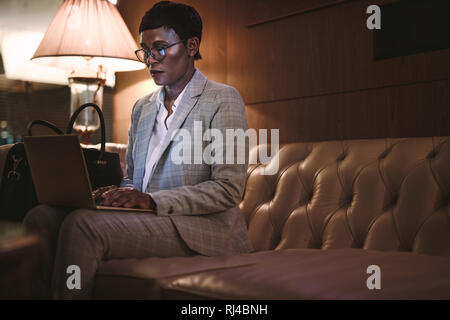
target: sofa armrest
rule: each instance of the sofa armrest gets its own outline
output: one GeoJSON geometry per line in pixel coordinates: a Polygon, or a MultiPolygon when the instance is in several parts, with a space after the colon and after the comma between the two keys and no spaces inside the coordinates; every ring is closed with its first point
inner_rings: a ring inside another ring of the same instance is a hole
{"type": "Polygon", "coordinates": [[[5,145],[1,145],[0,148],[0,185],[1,187],[3,173],[5,164],[6,162],[7,155],[13,144],[9,144],[5,145]]]}

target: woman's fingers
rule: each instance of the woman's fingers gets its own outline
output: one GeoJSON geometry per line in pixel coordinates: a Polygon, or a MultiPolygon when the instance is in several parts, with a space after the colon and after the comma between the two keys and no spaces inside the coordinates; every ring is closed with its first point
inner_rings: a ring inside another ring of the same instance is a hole
{"type": "Polygon", "coordinates": [[[128,195],[135,189],[129,188],[120,188],[116,189],[110,190],[102,194],[103,201],[103,205],[109,206],[120,206],[124,203],[128,201],[128,195]]]}
{"type": "Polygon", "coordinates": [[[102,205],[109,206],[120,207],[124,207],[128,208],[135,207],[142,208],[146,209],[151,208],[152,204],[151,198],[149,194],[141,192],[135,189],[131,188],[120,188],[108,191],[102,194],[102,205]]]}
{"type": "Polygon", "coordinates": [[[101,198],[101,197],[104,193],[110,191],[108,190],[118,189],[119,187],[115,185],[110,185],[112,186],[101,187],[95,190],[92,194],[93,197],[96,202],[102,199],[101,198]]]}

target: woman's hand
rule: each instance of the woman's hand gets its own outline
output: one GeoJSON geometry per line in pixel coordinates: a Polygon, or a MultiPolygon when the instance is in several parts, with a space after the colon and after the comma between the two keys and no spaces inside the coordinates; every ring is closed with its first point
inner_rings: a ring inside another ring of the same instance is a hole
{"type": "Polygon", "coordinates": [[[101,202],[103,202],[103,198],[101,197],[104,193],[113,189],[115,189],[119,188],[119,187],[115,185],[110,185],[112,186],[101,187],[95,190],[92,194],[92,196],[94,200],[97,205],[101,205],[101,202]]]}
{"type": "Polygon", "coordinates": [[[141,192],[133,188],[113,188],[101,194],[100,205],[109,206],[131,208],[156,209],[156,204],[149,194],[141,192]]]}

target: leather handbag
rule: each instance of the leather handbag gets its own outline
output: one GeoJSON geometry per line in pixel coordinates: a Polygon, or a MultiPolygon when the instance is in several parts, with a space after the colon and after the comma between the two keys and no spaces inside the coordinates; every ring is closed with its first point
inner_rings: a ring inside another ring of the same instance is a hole
{"type": "MultiPolygon", "coordinates": [[[[0,220],[17,221],[22,221],[28,211],[38,204],[35,190],[28,164],[25,149],[23,142],[18,142],[14,144],[8,145],[9,149],[7,154],[3,171],[0,189],[0,220]]],[[[31,128],[36,125],[41,125],[49,128],[61,135],[63,132],[50,122],[42,120],[34,120],[28,124],[27,129],[29,135],[31,135],[31,128]]]]}
{"type": "Polygon", "coordinates": [[[72,116],[67,127],[66,133],[68,134],[72,133],[75,121],[78,116],[85,108],[92,107],[96,110],[99,116],[101,128],[101,146],[100,150],[93,148],[83,148],[83,152],[91,183],[92,189],[94,190],[100,187],[112,185],[120,186],[123,175],[120,163],[120,159],[118,153],[105,152],[106,144],[105,124],[102,111],[95,103],[86,103],[77,109],[72,116]]]}
{"type": "Polygon", "coordinates": [[[51,129],[58,134],[63,134],[63,133],[57,126],[52,123],[48,121],[44,120],[34,120],[30,122],[29,122],[27,126],[27,132],[29,136],[32,136],[32,127],[36,125],[39,125],[44,126],[51,129]]]}

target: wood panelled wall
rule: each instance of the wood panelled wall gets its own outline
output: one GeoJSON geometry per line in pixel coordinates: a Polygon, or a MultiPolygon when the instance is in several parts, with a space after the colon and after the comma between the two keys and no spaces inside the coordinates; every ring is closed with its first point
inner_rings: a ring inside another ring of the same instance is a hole
{"type": "MultiPolygon", "coordinates": [[[[244,98],[249,126],[256,129],[267,128],[280,128],[280,143],[342,139],[446,135],[450,135],[450,50],[443,50],[378,61],[373,61],[373,31],[366,29],[366,8],[372,4],[381,5],[395,1],[351,0],[344,1],[308,0],[299,1],[293,0],[198,0],[184,2],[194,6],[199,12],[204,22],[204,37],[200,48],[203,58],[197,65],[208,78],[235,86],[244,98]]],[[[115,117],[115,141],[126,142],[126,135],[132,103],[147,90],[147,85],[138,86],[148,75],[144,71],[118,75],[115,102],[116,113],[121,117],[115,117]]],[[[119,7],[133,34],[138,38],[137,29],[142,15],[156,1],[122,1],[119,7]]]]}

